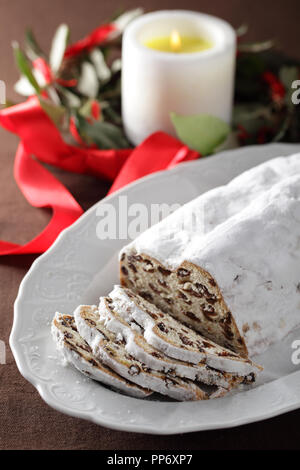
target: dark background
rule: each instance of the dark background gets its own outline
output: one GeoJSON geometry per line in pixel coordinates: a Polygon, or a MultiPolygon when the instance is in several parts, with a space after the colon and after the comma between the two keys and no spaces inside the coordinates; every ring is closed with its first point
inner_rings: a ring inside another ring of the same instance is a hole
{"type": "MultiPolygon", "coordinates": [[[[34,256],[0,257],[0,339],[5,341],[7,346],[7,365],[0,365],[0,449],[109,449],[114,450],[137,449],[159,450],[226,449],[286,449],[299,448],[299,433],[300,410],[263,422],[228,430],[222,430],[167,437],[145,435],[112,431],[81,420],[68,417],[53,410],[44,403],[34,388],[22,378],[17,369],[8,345],[8,340],[13,318],[13,304],[21,280],[32,263],[34,256]]],[[[8,98],[21,100],[13,91],[13,85],[18,76],[14,63],[11,48],[12,39],[22,42],[25,28],[31,26],[44,49],[48,50],[54,29],[61,22],[67,22],[71,28],[73,42],[79,39],[108,18],[120,7],[127,9],[142,6],[147,10],[178,8],[192,9],[217,15],[227,20],[235,27],[247,22],[249,26],[248,39],[262,40],[275,37],[284,51],[300,59],[299,23],[300,19],[299,0],[201,0],[169,1],[165,0],[133,1],[112,0],[108,1],[92,0],[0,0],[0,78],[6,82],[8,98]]],[[[0,128],[0,238],[24,244],[44,227],[50,217],[47,211],[36,210],[30,207],[20,193],[13,179],[13,161],[18,139],[0,128]]],[[[110,184],[90,177],[67,174],[54,170],[55,174],[66,184],[85,209],[105,195],[110,184]]]]}

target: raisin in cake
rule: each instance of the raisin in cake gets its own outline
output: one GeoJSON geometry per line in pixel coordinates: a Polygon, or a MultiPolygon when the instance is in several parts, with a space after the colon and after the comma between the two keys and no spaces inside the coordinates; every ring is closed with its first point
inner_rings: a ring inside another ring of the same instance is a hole
{"type": "Polygon", "coordinates": [[[250,359],[241,357],[235,353],[220,346],[179,322],[169,314],[161,311],[158,308],[130,290],[119,286],[115,286],[113,291],[108,295],[112,300],[112,305],[115,311],[128,322],[139,326],[143,335],[147,342],[165,354],[178,360],[183,360],[197,365],[204,364],[210,368],[220,371],[230,373],[246,379],[247,375],[254,382],[256,374],[262,369],[261,366],[254,364],[250,359]]]}
{"type": "Polygon", "coordinates": [[[52,323],[52,335],[58,349],[62,354],[66,362],[72,365],[82,373],[92,379],[96,380],[128,395],[138,398],[144,398],[152,394],[152,392],[133,383],[120,376],[93,356],[91,349],[79,334],[76,328],[74,317],[67,315],[56,313],[52,323]]]}
{"type": "Polygon", "coordinates": [[[126,350],[123,338],[109,331],[100,319],[97,309],[93,306],[80,306],[74,311],[74,316],[77,328],[79,332],[91,348],[94,355],[121,376],[141,386],[152,390],[180,401],[184,401],[203,400],[222,396],[226,393],[226,389],[219,387],[211,387],[172,375],[153,370],[129,354],[126,350]]]}
{"type": "MultiPolygon", "coordinates": [[[[300,323],[299,304],[300,300],[299,239],[300,234],[299,207],[299,177],[287,176],[260,194],[238,211],[219,224],[215,222],[213,230],[203,228],[203,200],[209,196],[204,195],[191,202],[142,234],[121,251],[121,282],[160,308],[219,344],[247,357],[247,346],[250,354],[260,353],[270,344],[281,339],[300,323]]],[[[274,171],[262,165],[256,176],[260,175],[265,187],[266,174],[271,174],[270,180],[274,183],[274,171]]],[[[231,184],[222,188],[219,196],[232,198],[231,184]]],[[[286,159],[296,169],[299,156],[286,159]]],[[[240,180],[245,186],[248,179],[244,176],[240,180]]],[[[270,166],[277,167],[276,162],[269,162],[270,166]]],[[[282,159],[278,168],[283,168],[282,159]]],[[[210,210],[205,202],[206,211],[210,210]]]]}
{"type": "Polygon", "coordinates": [[[109,297],[100,297],[99,312],[100,320],[103,321],[107,329],[115,334],[120,338],[125,341],[125,348],[131,355],[143,363],[149,368],[163,372],[167,374],[190,379],[191,380],[202,382],[208,385],[215,385],[229,390],[241,383],[249,383],[254,381],[253,375],[244,376],[228,373],[214,369],[203,363],[194,364],[174,359],[168,356],[162,351],[157,349],[147,342],[143,336],[144,330],[134,319],[128,317],[128,310],[131,307],[127,304],[125,316],[123,308],[120,316],[117,312],[119,305],[115,308],[113,299],[109,297]],[[128,321],[123,318],[126,316],[128,321]]]}

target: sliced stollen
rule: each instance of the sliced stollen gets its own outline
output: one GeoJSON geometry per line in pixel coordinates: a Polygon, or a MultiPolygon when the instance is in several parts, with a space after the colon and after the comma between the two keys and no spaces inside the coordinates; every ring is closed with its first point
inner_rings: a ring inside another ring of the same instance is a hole
{"type": "Polygon", "coordinates": [[[126,350],[123,339],[119,336],[109,331],[100,320],[98,309],[94,306],[90,306],[82,305],[77,308],[74,313],[77,328],[81,335],[91,347],[93,354],[120,375],[125,378],[141,386],[152,390],[180,401],[184,401],[203,400],[223,396],[226,392],[225,388],[211,387],[202,384],[195,383],[187,379],[183,379],[160,372],[151,369],[141,362],[133,358],[126,350]]]}
{"type": "Polygon", "coordinates": [[[174,316],[216,342],[236,352],[246,355],[248,346],[250,355],[260,353],[273,343],[280,340],[300,324],[299,306],[300,298],[300,257],[299,176],[286,177],[258,196],[243,209],[204,235],[201,222],[197,217],[202,210],[202,196],[179,210],[142,234],[121,252],[121,282],[174,316]],[[195,222],[181,230],[180,224],[184,215],[195,222]]]}
{"type": "Polygon", "coordinates": [[[143,329],[133,319],[129,318],[126,311],[127,322],[122,315],[117,314],[118,306],[115,310],[113,300],[109,297],[100,297],[99,312],[100,319],[104,324],[108,330],[116,334],[118,338],[122,338],[125,342],[125,349],[135,358],[142,362],[149,368],[163,372],[167,374],[190,379],[190,380],[202,382],[208,385],[215,385],[226,389],[230,389],[242,383],[249,383],[254,381],[253,375],[245,376],[239,376],[214,369],[203,363],[195,364],[189,363],[171,358],[148,343],[143,336],[143,329]]]}
{"type": "Polygon", "coordinates": [[[249,359],[244,358],[231,351],[224,348],[203,337],[198,333],[179,322],[169,314],[161,311],[155,306],[140,296],[134,293],[129,289],[119,286],[115,286],[113,290],[109,295],[112,300],[113,309],[130,324],[137,324],[146,341],[160,351],[173,358],[199,365],[199,363],[221,371],[235,374],[239,376],[249,376],[248,381],[254,381],[256,375],[262,368],[254,363],[249,359]]]}
{"type": "Polygon", "coordinates": [[[100,382],[133,397],[140,398],[144,398],[151,395],[152,391],[141,387],[127,380],[120,376],[93,356],[91,349],[84,339],[80,336],[76,328],[75,321],[73,316],[56,313],[52,323],[52,335],[58,349],[62,354],[65,361],[73,366],[82,373],[92,379],[100,382]]]}

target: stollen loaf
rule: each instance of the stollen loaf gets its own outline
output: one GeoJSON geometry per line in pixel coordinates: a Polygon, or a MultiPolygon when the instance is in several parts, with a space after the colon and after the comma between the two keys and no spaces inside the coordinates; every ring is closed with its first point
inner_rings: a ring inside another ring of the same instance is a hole
{"type": "Polygon", "coordinates": [[[274,159],[241,175],[226,186],[210,191],[184,206],[162,221],[146,231],[121,251],[120,256],[121,283],[181,321],[217,343],[244,356],[260,353],[272,343],[279,340],[300,324],[300,198],[300,155],[290,157],[274,159]]]}

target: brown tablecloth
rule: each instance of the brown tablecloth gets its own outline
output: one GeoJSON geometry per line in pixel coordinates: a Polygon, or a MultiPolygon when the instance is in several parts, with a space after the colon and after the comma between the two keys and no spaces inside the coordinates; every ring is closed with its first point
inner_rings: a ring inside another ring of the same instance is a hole
{"type": "MultiPolygon", "coordinates": [[[[209,449],[277,449],[299,448],[299,430],[300,410],[263,422],[232,429],[165,437],[144,435],[112,431],[85,421],[68,417],[53,410],[44,403],[35,389],[19,373],[9,347],[8,340],[13,318],[13,305],[20,282],[34,260],[35,256],[0,257],[0,340],[6,341],[7,363],[0,366],[0,449],[100,449],[123,450],[143,449],[154,450],[165,449],[174,450],[209,449]]],[[[269,0],[187,0],[183,3],[178,0],[125,1],[113,0],[104,3],[97,0],[25,0],[0,0],[0,79],[5,80],[9,98],[16,98],[12,86],[18,76],[14,66],[10,44],[13,39],[22,40],[25,27],[32,26],[43,47],[48,48],[53,30],[63,20],[72,27],[73,39],[78,39],[111,15],[120,3],[127,8],[141,5],[148,9],[177,8],[198,9],[228,19],[235,27],[246,21],[250,27],[249,38],[262,39],[277,37],[285,50],[299,57],[299,23],[298,0],[273,1],[269,0]]],[[[13,179],[13,159],[17,144],[17,138],[0,129],[0,238],[23,243],[33,237],[49,221],[49,212],[31,208],[21,195],[13,179]]],[[[64,182],[86,209],[105,195],[109,184],[90,177],[67,174],[56,170],[55,174],[64,182]]]]}

